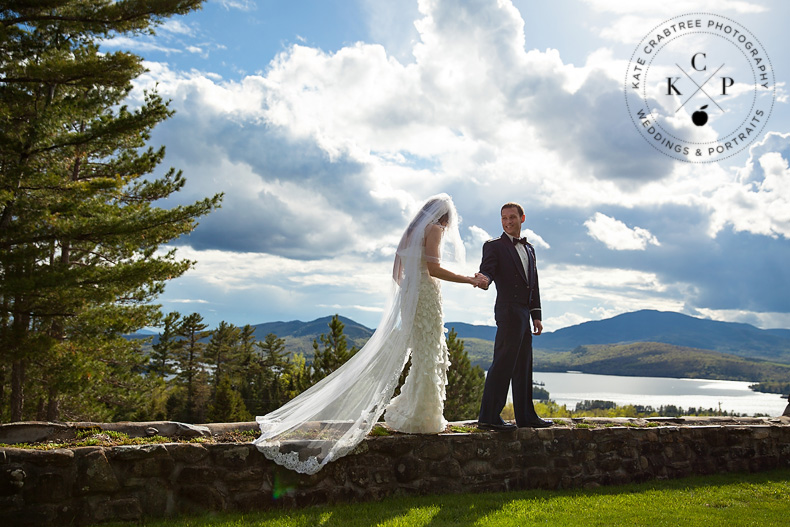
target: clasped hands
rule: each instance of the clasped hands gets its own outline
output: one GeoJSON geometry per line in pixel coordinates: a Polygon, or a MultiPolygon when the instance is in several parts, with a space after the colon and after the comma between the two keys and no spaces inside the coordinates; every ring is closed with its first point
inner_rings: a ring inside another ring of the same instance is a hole
{"type": "Polygon", "coordinates": [[[472,279],[472,285],[476,288],[480,288],[484,290],[488,289],[490,283],[488,278],[484,274],[477,272],[472,279]]]}

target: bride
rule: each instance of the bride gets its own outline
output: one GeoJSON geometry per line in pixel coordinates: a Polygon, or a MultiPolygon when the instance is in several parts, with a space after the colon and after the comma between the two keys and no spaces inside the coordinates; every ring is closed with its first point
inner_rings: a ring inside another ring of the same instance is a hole
{"type": "Polygon", "coordinates": [[[315,474],[328,462],[344,456],[360,443],[384,413],[385,422],[393,430],[409,433],[435,434],[443,431],[448,423],[443,416],[447,370],[450,364],[444,333],[440,285],[439,280],[480,285],[478,278],[456,274],[441,266],[440,257],[442,241],[452,246],[452,260],[463,262],[464,250],[458,230],[458,218],[452,199],[445,193],[427,200],[402,235],[394,261],[391,299],[378,327],[367,343],[343,366],[277,410],[256,418],[263,434],[253,442],[266,457],[287,468],[306,474],[315,474]],[[401,373],[411,355],[411,365],[400,395],[391,400],[401,373]]]}

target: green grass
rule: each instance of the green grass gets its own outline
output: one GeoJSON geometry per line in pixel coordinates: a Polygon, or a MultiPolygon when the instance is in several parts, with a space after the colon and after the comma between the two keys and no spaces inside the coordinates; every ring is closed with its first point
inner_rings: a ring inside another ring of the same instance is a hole
{"type": "MultiPolygon", "coordinates": [[[[583,490],[547,491],[525,491],[502,493],[451,495],[392,498],[379,502],[317,507],[295,510],[211,515],[141,523],[149,527],[360,527],[364,526],[399,527],[487,526],[506,527],[540,525],[564,527],[617,526],[704,526],[756,526],[765,527],[790,525],[790,468],[754,474],[731,474],[583,490]]],[[[114,526],[136,526],[140,523],[113,524],[114,526]]]]}

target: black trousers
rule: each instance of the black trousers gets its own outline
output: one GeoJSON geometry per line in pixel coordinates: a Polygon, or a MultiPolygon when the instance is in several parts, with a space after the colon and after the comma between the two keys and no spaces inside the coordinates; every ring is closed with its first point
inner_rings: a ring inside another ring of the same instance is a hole
{"type": "Polygon", "coordinates": [[[500,414],[507,401],[508,390],[512,383],[513,402],[516,424],[521,427],[538,418],[533,405],[532,339],[531,322],[528,306],[514,303],[505,303],[495,306],[495,316],[497,327],[495,339],[493,361],[487,373],[478,422],[496,424],[502,423],[500,414]]]}

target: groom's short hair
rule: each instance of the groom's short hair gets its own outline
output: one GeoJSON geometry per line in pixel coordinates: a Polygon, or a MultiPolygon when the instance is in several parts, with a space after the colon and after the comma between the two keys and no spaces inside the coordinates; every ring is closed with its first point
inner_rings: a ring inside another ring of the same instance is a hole
{"type": "Polygon", "coordinates": [[[501,211],[502,211],[506,208],[515,208],[519,211],[519,216],[524,216],[524,211],[523,207],[519,204],[514,202],[508,202],[501,207],[501,211]]]}

